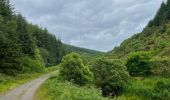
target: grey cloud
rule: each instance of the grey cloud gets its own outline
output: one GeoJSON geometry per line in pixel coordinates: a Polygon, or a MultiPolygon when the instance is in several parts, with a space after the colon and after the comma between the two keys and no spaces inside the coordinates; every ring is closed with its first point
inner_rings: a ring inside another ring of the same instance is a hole
{"type": "Polygon", "coordinates": [[[63,42],[74,45],[87,48],[104,51],[108,51],[121,43],[124,39],[128,38],[134,34],[140,32],[147,23],[155,14],[160,5],[163,0],[11,0],[15,6],[17,12],[21,12],[31,23],[37,24],[43,27],[47,27],[51,33],[55,34],[58,38],[59,36],[63,42]]]}

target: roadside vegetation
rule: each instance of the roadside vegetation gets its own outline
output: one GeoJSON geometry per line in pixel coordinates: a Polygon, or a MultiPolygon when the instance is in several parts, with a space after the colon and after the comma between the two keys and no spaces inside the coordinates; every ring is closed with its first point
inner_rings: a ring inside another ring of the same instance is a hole
{"type": "Polygon", "coordinates": [[[157,76],[154,76],[150,77],[132,77],[129,84],[125,86],[123,93],[122,91],[122,95],[118,97],[118,99],[123,100],[137,100],[135,99],[140,100],[169,100],[170,96],[169,93],[170,95],[169,85],[170,87],[170,78],[166,78],[157,76]]]}
{"type": "Polygon", "coordinates": [[[66,82],[59,80],[59,73],[57,72],[53,74],[50,79],[47,80],[40,88],[37,92],[36,96],[35,97],[36,100],[109,100],[111,99],[102,97],[101,90],[98,89],[94,87],[89,85],[80,87],[79,85],[76,85],[72,83],[67,81],[68,82],[66,82]]]}
{"type": "Polygon", "coordinates": [[[54,70],[58,70],[58,67],[56,66],[48,68],[47,68],[43,71],[38,73],[36,72],[28,73],[18,74],[15,76],[8,75],[0,73],[0,94],[2,94],[11,90],[12,89],[16,88],[16,87],[21,85],[34,79],[35,79],[44,74],[50,73],[54,71],[54,70]]]}
{"type": "Polygon", "coordinates": [[[0,94],[2,94],[9,91],[10,90],[17,87],[18,86],[23,84],[40,76],[45,73],[38,73],[24,74],[20,74],[14,77],[15,76],[11,76],[4,74],[1,73],[0,76],[0,94]]]}
{"type": "Polygon", "coordinates": [[[92,62],[87,66],[84,65],[80,55],[76,53],[72,53],[63,57],[62,61],[56,74],[51,76],[51,78],[46,81],[38,91],[36,98],[42,98],[45,100],[53,100],[57,99],[62,100],[102,100],[114,99],[116,95],[120,95],[121,92],[128,81],[129,79],[129,75],[126,69],[126,68],[121,61],[117,60],[111,60],[106,58],[100,59],[95,60],[97,61],[92,62]],[[91,66],[90,68],[88,67],[91,66]]]}

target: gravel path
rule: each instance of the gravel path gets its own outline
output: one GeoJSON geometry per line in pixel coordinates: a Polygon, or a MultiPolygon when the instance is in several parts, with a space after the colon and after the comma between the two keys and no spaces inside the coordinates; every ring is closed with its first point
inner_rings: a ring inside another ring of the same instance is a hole
{"type": "Polygon", "coordinates": [[[48,79],[50,76],[49,74],[45,75],[44,75],[38,78],[27,83],[22,85],[15,89],[14,89],[7,93],[3,95],[0,95],[0,100],[33,100],[34,96],[34,95],[36,91],[44,81],[48,79]]]}

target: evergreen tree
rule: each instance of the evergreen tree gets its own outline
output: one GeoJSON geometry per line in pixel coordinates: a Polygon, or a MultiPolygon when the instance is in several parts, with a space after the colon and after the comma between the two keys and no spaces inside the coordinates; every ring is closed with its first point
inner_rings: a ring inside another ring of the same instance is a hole
{"type": "Polygon", "coordinates": [[[61,60],[61,59],[64,54],[64,49],[63,49],[61,41],[57,39],[54,35],[50,34],[47,29],[43,29],[35,25],[33,25],[27,22],[25,18],[20,14],[15,14],[9,1],[10,0],[0,0],[0,73],[12,74],[16,74],[19,72],[24,72],[37,71],[35,72],[42,71],[44,68],[44,63],[48,66],[50,66],[58,64],[61,60]]]}
{"type": "Polygon", "coordinates": [[[167,9],[166,18],[169,19],[170,19],[170,0],[168,0],[167,3],[167,9]]]}
{"type": "Polygon", "coordinates": [[[0,72],[10,74],[14,74],[18,71],[20,70],[20,63],[18,59],[19,57],[19,46],[16,42],[17,38],[14,34],[16,29],[16,24],[14,20],[12,20],[12,17],[11,17],[13,13],[12,14],[12,9],[10,8],[10,4],[8,0],[0,0],[0,72]]]}
{"type": "Polygon", "coordinates": [[[19,42],[21,45],[21,47],[22,53],[28,55],[33,56],[35,52],[34,53],[35,49],[35,45],[32,35],[31,37],[31,33],[28,32],[28,25],[23,16],[22,18],[22,15],[18,15],[17,18],[17,24],[18,28],[17,26],[17,31],[19,35],[19,42]]]}
{"type": "Polygon", "coordinates": [[[13,14],[13,11],[11,7],[11,5],[9,1],[10,0],[0,0],[0,16],[4,17],[5,21],[6,20],[12,19],[11,18],[13,14]]]}
{"type": "Polygon", "coordinates": [[[154,19],[153,20],[153,25],[159,26],[160,25],[164,22],[166,14],[165,10],[166,12],[166,4],[163,2],[161,5],[161,6],[156,15],[154,19]]]}

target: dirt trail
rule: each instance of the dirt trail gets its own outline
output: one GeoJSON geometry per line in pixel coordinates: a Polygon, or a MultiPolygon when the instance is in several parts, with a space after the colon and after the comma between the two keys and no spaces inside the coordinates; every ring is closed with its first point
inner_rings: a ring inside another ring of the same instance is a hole
{"type": "Polygon", "coordinates": [[[36,91],[44,81],[48,79],[50,76],[50,74],[46,74],[48,75],[44,75],[38,78],[27,83],[22,85],[15,89],[14,89],[7,93],[3,95],[0,95],[0,100],[33,100],[34,96],[34,95],[36,91]]]}

